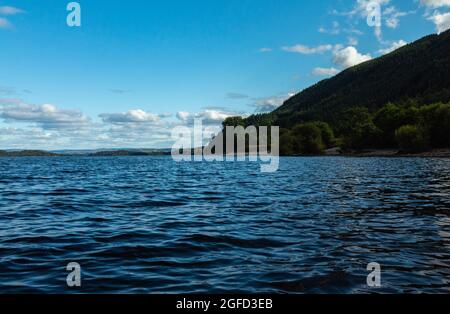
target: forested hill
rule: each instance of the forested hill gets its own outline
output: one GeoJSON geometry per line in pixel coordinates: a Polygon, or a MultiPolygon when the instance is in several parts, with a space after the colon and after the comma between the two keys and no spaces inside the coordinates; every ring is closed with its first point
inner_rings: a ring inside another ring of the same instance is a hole
{"type": "Polygon", "coordinates": [[[430,35],[388,54],[345,70],[334,77],[320,82],[289,99],[279,108],[272,113],[252,115],[246,118],[238,117],[230,117],[224,121],[223,126],[275,125],[280,127],[280,151],[282,155],[322,154],[325,149],[339,147],[345,150],[353,149],[357,150],[377,148],[397,148],[401,151],[416,152],[439,148],[450,148],[450,30],[438,35],[430,35]]]}
{"type": "Polygon", "coordinates": [[[338,113],[344,109],[359,106],[374,111],[390,102],[400,103],[406,101],[413,101],[419,104],[425,104],[450,101],[450,30],[438,35],[430,35],[397,50],[391,53],[348,69],[334,77],[322,81],[287,100],[281,107],[274,112],[278,123],[283,127],[290,128],[299,122],[311,120],[320,120],[334,124],[338,113]]]}

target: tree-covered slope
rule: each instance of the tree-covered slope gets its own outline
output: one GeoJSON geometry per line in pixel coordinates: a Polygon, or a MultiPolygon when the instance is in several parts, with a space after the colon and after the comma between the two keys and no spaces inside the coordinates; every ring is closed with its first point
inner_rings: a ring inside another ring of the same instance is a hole
{"type": "Polygon", "coordinates": [[[359,106],[374,111],[390,102],[398,103],[412,101],[421,104],[450,101],[450,30],[438,35],[430,35],[388,54],[348,69],[332,78],[324,80],[294,96],[288,100],[274,112],[278,124],[283,127],[290,128],[298,123],[311,120],[319,120],[329,122],[332,126],[339,118],[339,114],[344,109],[359,106]]]}

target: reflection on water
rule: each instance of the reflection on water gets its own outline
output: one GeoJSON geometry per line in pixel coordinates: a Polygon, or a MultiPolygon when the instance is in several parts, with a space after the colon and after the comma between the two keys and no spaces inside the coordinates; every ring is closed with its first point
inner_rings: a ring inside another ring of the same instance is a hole
{"type": "Polygon", "coordinates": [[[44,158],[0,159],[0,292],[41,292],[50,293],[81,292],[118,292],[135,293],[146,292],[292,292],[296,293],[449,292],[450,268],[450,159],[366,158],[286,158],[281,160],[280,171],[272,174],[260,173],[258,163],[175,163],[169,158],[130,157],[118,158],[69,158],[44,158]],[[82,265],[83,287],[77,290],[67,289],[65,266],[71,261],[82,265]],[[372,261],[382,264],[382,288],[374,290],[366,286],[366,265],[372,261]]]}

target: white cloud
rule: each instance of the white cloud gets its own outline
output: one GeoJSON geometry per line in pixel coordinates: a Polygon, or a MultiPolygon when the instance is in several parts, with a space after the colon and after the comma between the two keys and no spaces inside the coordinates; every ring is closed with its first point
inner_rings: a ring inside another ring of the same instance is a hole
{"type": "Polygon", "coordinates": [[[189,112],[179,111],[181,112],[177,112],[176,116],[179,120],[183,122],[187,122],[190,116],[190,113],[189,112]]]}
{"type": "Polygon", "coordinates": [[[330,68],[326,68],[316,67],[312,72],[313,75],[316,76],[333,76],[339,73],[340,71],[337,69],[332,67],[330,68]]]}
{"type": "Polygon", "coordinates": [[[267,53],[272,51],[272,49],[271,48],[263,47],[265,48],[261,48],[260,47],[259,52],[263,53],[267,53]]]}
{"type": "Polygon", "coordinates": [[[295,93],[289,93],[287,94],[282,94],[254,99],[254,103],[251,106],[255,107],[256,109],[255,111],[258,113],[270,112],[276,109],[282,105],[285,101],[295,95],[295,93]]]}
{"type": "Polygon", "coordinates": [[[348,47],[340,49],[336,49],[333,53],[333,62],[340,67],[345,69],[346,68],[354,66],[361,63],[372,59],[372,58],[370,54],[365,55],[358,52],[358,51],[355,47],[351,46],[348,47]]]}
{"type": "Polygon", "coordinates": [[[288,46],[282,47],[283,51],[296,53],[307,54],[312,54],[323,53],[327,51],[331,51],[334,47],[331,45],[322,45],[315,47],[307,47],[309,46],[299,44],[299,45],[292,46],[288,46]]]}
{"type": "Polygon", "coordinates": [[[170,147],[171,139],[170,134],[171,128],[176,124],[162,119],[168,115],[157,116],[140,110],[132,110],[126,113],[112,114],[105,114],[103,123],[95,123],[79,111],[61,109],[53,105],[46,104],[42,105],[33,105],[25,103],[19,99],[0,99],[0,117],[6,123],[11,123],[12,127],[0,127],[0,134],[2,147],[7,148],[27,149],[96,148],[141,147],[170,147]],[[16,128],[17,123],[24,124],[23,128],[16,128]],[[151,122],[158,119],[162,121],[151,122]]]}
{"type": "Polygon", "coordinates": [[[43,147],[48,148],[48,144],[51,142],[56,144],[62,141],[55,132],[47,131],[40,128],[33,128],[25,129],[13,127],[0,127],[0,135],[2,146],[2,148],[17,149],[42,149],[43,147]]]}
{"type": "Polygon", "coordinates": [[[450,29],[450,12],[444,13],[435,12],[433,15],[428,18],[430,20],[435,24],[437,32],[441,33],[449,29],[450,29]]]}
{"type": "Polygon", "coordinates": [[[21,9],[15,7],[9,6],[0,6],[0,15],[15,15],[20,13],[24,13],[25,12],[21,9]]]}
{"type": "Polygon", "coordinates": [[[83,115],[80,111],[74,110],[64,110],[50,104],[36,105],[26,103],[19,99],[0,99],[0,117],[4,119],[7,122],[17,122],[32,123],[40,125],[43,129],[65,128],[76,127],[90,122],[90,119],[83,115]]]}
{"type": "Polygon", "coordinates": [[[153,114],[140,109],[133,110],[123,113],[106,113],[99,116],[103,119],[99,122],[94,122],[77,110],[66,110],[50,104],[38,105],[28,104],[20,99],[10,99],[0,98],[0,135],[2,148],[31,149],[58,149],[69,148],[73,149],[94,148],[170,148],[173,142],[171,132],[174,127],[180,125],[190,125],[194,118],[202,119],[205,129],[217,127],[228,117],[237,115],[244,116],[246,114],[229,111],[224,108],[207,108],[198,114],[191,114],[187,112],[178,112],[177,116],[178,120],[172,119],[165,119],[172,115],[153,114]],[[11,124],[5,127],[2,123],[11,124]],[[24,125],[18,128],[17,124],[24,125]]]}
{"type": "MultiPolygon", "coordinates": [[[[348,12],[340,14],[345,15],[351,18],[356,16],[360,18],[367,19],[370,12],[369,8],[373,8],[373,4],[379,5],[381,9],[381,18],[385,25],[390,28],[395,29],[399,26],[401,18],[414,12],[403,12],[399,11],[395,6],[391,5],[383,10],[383,7],[387,6],[392,2],[389,0],[357,0],[355,5],[353,9],[348,12]]],[[[383,34],[382,31],[382,25],[378,25],[373,27],[375,35],[379,41],[382,41],[383,34]]]]}
{"type": "Polygon", "coordinates": [[[145,124],[128,124],[130,125],[116,124],[109,125],[101,124],[90,124],[88,127],[80,129],[56,129],[48,130],[38,127],[17,128],[13,127],[0,128],[0,135],[2,148],[29,149],[87,149],[110,148],[168,148],[172,145],[170,125],[156,126],[145,124]]]}
{"type": "Polygon", "coordinates": [[[198,113],[191,113],[183,111],[177,112],[176,116],[179,120],[185,124],[192,124],[195,118],[201,120],[204,125],[218,125],[222,123],[226,118],[234,116],[242,116],[243,114],[241,113],[223,110],[213,109],[207,109],[198,113]]]}
{"type": "Polygon", "coordinates": [[[385,19],[385,23],[387,27],[394,29],[398,27],[400,22],[400,18],[408,15],[415,12],[402,12],[397,10],[394,6],[390,6],[383,11],[383,15],[385,19]]]}
{"type": "Polygon", "coordinates": [[[432,8],[449,7],[450,7],[450,0],[420,0],[420,3],[425,6],[432,8]]]}
{"type": "Polygon", "coordinates": [[[111,124],[108,129],[106,125],[102,125],[99,131],[92,134],[88,135],[96,145],[98,147],[145,147],[162,147],[160,146],[170,147],[171,139],[171,130],[175,125],[172,123],[165,122],[166,123],[127,123],[111,124]]]}
{"type": "Polygon", "coordinates": [[[399,40],[392,43],[390,47],[383,49],[379,50],[378,52],[382,55],[384,55],[394,51],[408,44],[407,43],[407,42],[403,40],[399,40]]]}
{"type": "Polygon", "coordinates": [[[213,110],[205,110],[205,111],[201,113],[196,115],[196,118],[204,119],[204,123],[208,124],[215,123],[220,123],[224,121],[225,119],[234,115],[236,115],[232,113],[213,110]]]}
{"type": "Polygon", "coordinates": [[[156,122],[160,121],[165,115],[160,115],[147,112],[141,109],[136,109],[134,110],[130,110],[124,113],[104,113],[99,115],[105,123],[137,123],[156,122]]]}

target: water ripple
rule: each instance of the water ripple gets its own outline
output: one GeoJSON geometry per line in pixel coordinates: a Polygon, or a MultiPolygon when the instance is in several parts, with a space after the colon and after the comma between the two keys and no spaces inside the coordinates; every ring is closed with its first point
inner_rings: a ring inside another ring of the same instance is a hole
{"type": "Polygon", "coordinates": [[[382,288],[376,291],[389,293],[450,292],[450,160],[429,158],[283,158],[278,173],[261,174],[257,163],[175,163],[168,157],[144,157],[100,158],[70,157],[64,158],[0,158],[0,293],[74,293],[66,287],[66,264],[76,261],[82,265],[83,287],[75,292],[172,293],[254,292],[301,293],[368,293],[375,292],[366,286],[367,264],[376,261],[383,266],[382,288]]]}

